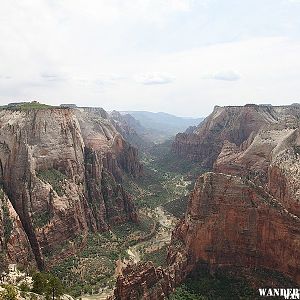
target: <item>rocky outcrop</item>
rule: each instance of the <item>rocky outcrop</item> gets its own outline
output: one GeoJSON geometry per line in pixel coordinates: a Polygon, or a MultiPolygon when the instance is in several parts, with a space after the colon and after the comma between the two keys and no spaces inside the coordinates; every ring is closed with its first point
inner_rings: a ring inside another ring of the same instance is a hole
{"type": "Polygon", "coordinates": [[[267,190],[284,205],[286,209],[300,217],[300,181],[298,177],[300,166],[298,156],[299,156],[298,149],[300,144],[299,129],[297,126],[293,125],[283,127],[281,123],[270,126],[264,127],[250,140],[248,140],[239,147],[235,144],[225,141],[222,150],[214,164],[214,171],[223,173],[239,175],[249,178],[257,184],[262,186],[267,190]]]}
{"type": "Polygon", "coordinates": [[[141,299],[148,300],[161,300],[166,299],[169,294],[173,292],[176,287],[185,279],[192,270],[194,266],[194,262],[189,258],[186,252],[182,249],[178,249],[173,244],[173,251],[170,251],[168,260],[170,264],[167,268],[155,267],[152,262],[141,263],[137,265],[129,265],[122,271],[122,275],[118,276],[115,290],[113,295],[110,300],[137,300],[141,299]]]}
{"type": "Polygon", "coordinates": [[[238,147],[242,147],[251,142],[260,129],[275,124],[281,123],[283,128],[297,126],[296,121],[299,118],[300,110],[297,106],[276,107],[260,105],[248,105],[244,106],[232,106],[222,107],[216,106],[212,114],[208,117],[191,133],[179,133],[176,137],[172,147],[172,151],[181,157],[198,162],[206,169],[211,169],[214,163],[221,151],[225,140],[226,141],[233,143],[238,147]]]}
{"type": "Polygon", "coordinates": [[[230,265],[253,268],[258,267],[263,267],[281,272],[291,277],[295,282],[300,283],[300,252],[299,248],[300,238],[300,219],[286,210],[281,203],[269,194],[262,188],[247,180],[236,176],[213,173],[207,173],[199,178],[191,195],[187,213],[185,217],[175,230],[174,239],[178,239],[183,242],[186,251],[198,261],[202,260],[208,262],[212,269],[217,267],[230,265]]]}
{"type": "Polygon", "coordinates": [[[142,299],[154,299],[150,295],[162,295],[161,290],[167,295],[201,262],[207,263],[212,273],[218,268],[229,267],[245,268],[249,270],[263,268],[282,273],[291,278],[296,284],[300,284],[300,205],[300,165],[299,161],[300,149],[299,123],[300,117],[299,106],[272,107],[268,106],[248,105],[244,107],[216,107],[214,111],[198,128],[177,136],[172,150],[179,155],[199,163],[205,168],[215,170],[199,177],[191,194],[186,214],[174,230],[168,256],[168,267],[162,271],[163,276],[154,275],[153,266],[146,272],[147,267],[137,270],[138,280],[134,276],[134,271],[119,279],[116,294],[121,299],[128,299],[127,288],[137,289],[138,285],[144,287],[140,294],[142,299]]]}
{"type": "Polygon", "coordinates": [[[300,145],[299,130],[300,110],[298,105],[276,107],[260,105],[247,105],[243,107],[216,107],[211,115],[192,133],[178,134],[173,145],[173,151],[187,159],[194,160],[208,170],[241,176],[248,178],[267,189],[271,194],[277,198],[293,213],[300,216],[300,205],[298,171],[297,155],[300,145]]]}
{"type": "MultiPolygon", "coordinates": [[[[127,220],[137,220],[136,210],[130,198],[120,186],[123,172],[127,172],[130,176],[139,176],[142,169],[137,157],[137,151],[124,140],[107,118],[106,112],[102,109],[84,109],[49,108],[24,111],[20,110],[0,110],[0,178],[4,190],[21,222],[20,224],[27,236],[30,246],[28,251],[32,251],[38,266],[42,270],[45,266],[45,257],[50,254],[55,254],[55,249],[61,246],[64,241],[70,241],[81,235],[86,235],[88,231],[100,231],[107,230],[111,222],[123,222],[127,220]]],[[[7,256],[11,261],[15,261],[8,251],[7,256]]]]}

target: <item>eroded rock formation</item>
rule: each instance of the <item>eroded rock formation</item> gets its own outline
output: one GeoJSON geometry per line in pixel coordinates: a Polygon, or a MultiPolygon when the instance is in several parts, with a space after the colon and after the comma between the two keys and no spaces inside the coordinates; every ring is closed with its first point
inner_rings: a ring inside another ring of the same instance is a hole
{"type": "Polygon", "coordinates": [[[212,268],[222,266],[230,265],[248,267],[264,267],[268,269],[280,271],[300,284],[300,219],[286,210],[279,201],[269,194],[262,188],[247,180],[236,176],[217,173],[206,173],[197,180],[194,191],[191,195],[187,213],[184,219],[175,230],[174,238],[183,241],[185,249],[198,260],[202,260],[208,262],[212,268]]]}
{"type": "Polygon", "coordinates": [[[297,106],[276,107],[259,105],[247,105],[245,106],[232,106],[222,107],[216,106],[211,114],[195,129],[191,133],[191,130],[185,133],[179,133],[174,141],[172,151],[182,157],[198,162],[204,167],[209,169],[212,168],[214,162],[222,150],[223,144],[226,140],[240,147],[245,146],[245,142],[250,143],[260,129],[268,125],[281,123],[283,127],[289,127],[296,126],[295,121],[299,118],[300,110],[297,106]]]}
{"type": "MultiPolygon", "coordinates": [[[[30,245],[28,252],[32,251],[40,269],[45,268],[45,258],[66,241],[71,241],[77,237],[86,235],[88,231],[100,231],[107,230],[111,222],[122,222],[137,219],[136,211],[129,195],[125,192],[120,184],[122,180],[122,173],[126,172],[134,177],[141,174],[142,168],[138,161],[136,149],[128,144],[110,122],[105,111],[101,109],[83,109],[53,108],[24,111],[14,110],[1,110],[0,115],[0,178],[4,191],[20,221],[20,232],[25,232],[30,245]]],[[[13,254],[6,241],[6,256],[9,260],[14,261],[13,254]]],[[[17,250],[19,241],[12,247],[17,250]]]]}

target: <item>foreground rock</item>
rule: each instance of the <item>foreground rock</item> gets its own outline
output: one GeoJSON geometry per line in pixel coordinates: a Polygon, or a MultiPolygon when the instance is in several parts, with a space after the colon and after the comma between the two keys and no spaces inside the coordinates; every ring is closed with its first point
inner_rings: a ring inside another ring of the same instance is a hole
{"type": "Polygon", "coordinates": [[[281,203],[255,184],[239,177],[224,174],[206,173],[198,179],[191,197],[186,216],[177,227],[174,234],[174,239],[182,240],[186,249],[197,261],[202,260],[208,262],[212,269],[220,266],[233,265],[253,268],[262,267],[272,270],[276,270],[292,278],[295,282],[300,283],[300,219],[286,210],[281,203]]]}
{"type": "Polygon", "coordinates": [[[45,265],[45,258],[64,245],[66,250],[62,255],[73,255],[77,247],[84,247],[85,235],[90,231],[94,232],[108,230],[110,223],[123,222],[128,220],[137,221],[137,216],[135,208],[129,196],[123,189],[121,185],[123,171],[134,177],[141,175],[142,169],[137,157],[137,150],[128,144],[108,119],[105,111],[101,109],[84,109],[49,108],[23,111],[19,110],[0,110],[0,178],[4,192],[2,198],[11,212],[9,217],[13,224],[13,228],[10,233],[4,236],[0,229],[0,250],[7,260],[11,262],[17,262],[17,256],[28,262],[32,252],[39,268],[43,269],[45,265]],[[80,237],[81,243],[71,243],[80,237]],[[18,249],[23,252],[17,254],[18,249]]]}

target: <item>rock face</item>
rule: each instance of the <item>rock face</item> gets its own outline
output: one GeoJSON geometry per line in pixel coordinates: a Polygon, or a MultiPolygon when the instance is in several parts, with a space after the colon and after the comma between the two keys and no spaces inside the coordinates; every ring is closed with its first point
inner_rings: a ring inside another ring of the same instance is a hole
{"type": "Polygon", "coordinates": [[[259,186],[248,180],[237,176],[218,173],[206,173],[197,180],[194,190],[191,194],[189,204],[185,218],[181,220],[174,230],[168,256],[168,267],[164,269],[156,268],[150,263],[128,267],[118,279],[113,299],[119,300],[140,299],[164,299],[201,263],[207,263],[213,273],[216,268],[229,266],[247,268],[251,269],[262,268],[278,271],[288,276],[296,283],[300,285],[300,219],[286,210],[281,203],[259,186]]]}
{"type": "Polygon", "coordinates": [[[20,264],[23,264],[31,260],[32,260],[33,256],[28,239],[24,231],[20,220],[16,212],[7,197],[1,188],[0,207],[0,268],[6,267],[9,262],[13,261],[20,264]]]}
{"type": "Polygon", "coordinates": [[[224,140],[233,143],[239,147],[246,141],[250,141],[261,128],[267,125],[277,124],[284,121],[288,126],[287,119],[294,123],[291,119],[295,119],[295,115],[299,117],[300,110],[297,106],[276,107],[253,105],[247,105],[245,106],[236,106],[220,107],[216,106],[213,112],[191,133],[190,130],[186,133],[179,133],[176,138],[173,144],[173,152],[182,157],[199,162],[203,167],[211,169],[214,162],[220,153],[223,146],[224,140]]]}
{"type": "Polygon", "coordinates": [[[161,300],[166,299],[169,294],[174,291],[175,287],[179,285],[186,276],[192,271],[194,264],[190,261],[186,252],[180,248],[181,252],[174,248],[172,253],[170,250],[169,261],[169,266],[164,269],[160,267],[155,267],[152,262],[141,263],[137,265],[128,266],[123,270],[123,274],[118,277],[114,294],[110,300],[137,300],[141,299],[150,300],[161,300]]]}
{"type": "MultiPolygon", "coordinates": [[[[51,108],[25,111],[18,111],[4,110],[0,111],[0,178],[4,191],[20,221],[20,232],[25,233],[30,245],[27,249],[33,252],[37,265],[42,270],[45,266],[45,258],[65,241],[86,235],[88,231],[100,231],[107,230],[111,222],[122,222],[137,219],[136,211],[132,202],[121,186],[123,171],[135,177],[141,174],[142,168],[138,161],[136,149],[129,145],[112,125],[103,109],[89,108],[83,109],[51,108]]],[[[11,261],[15,261],[7,245],[7,256],[11,261]]]]}
{"type": "Polygon", "coordinates": [[[183,241],[186,251],[198,261],[202,260],[209,263],[212,268],[229,265],[253,268],[258,267],[263,267],[281,272],[291,277],[295,282],[300,283],[300,219],[286,210],[281,203],[269,194],[262,188],[257,186],[252,182],[236,176],[217,173],[207,173],[199,178],[191,195],[188,209],[185,218],[176,228],[173,238],[183,241]]]}
{"type": "Polygon", "coordinates": [[[211,115],[191,133],[178,134],[173,145],[173,151],[184,158],[194,160],[208,170],[248,177],[256,183],[263,186],[273,195],[277,198],[293,213],[300,216],[300,205],[298,171],[300,165],[297,161],[300,147],[299,129],[300,111],[299,106],[285,106],[279,107],[252,105],[247,105],[243,107],[216,107],[211,115]]]}

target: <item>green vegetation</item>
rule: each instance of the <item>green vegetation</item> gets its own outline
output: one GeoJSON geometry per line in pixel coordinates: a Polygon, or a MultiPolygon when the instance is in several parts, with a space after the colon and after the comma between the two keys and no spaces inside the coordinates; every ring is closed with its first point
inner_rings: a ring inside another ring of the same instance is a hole
{"type": "Polygon", "coordinates": [[[168,246],[166,245],[161,248],[155,251],[150,252],[148,253],[144,253],[144,255],[142,257],[142,261],[152,261],[157,267],[159,266],[166,267],[167,265],[167,254],[168,246]]]}
{"type": "Polygon", "coordinates": [[[294,147],[293,145],[294,153],[295,155],[299,155],[300,153],[300,146],[296,145],[294,147]]]}
{"type": "Polygon", "coordinates": [[[127,250],[129,246],[137,244],[141,239],[150,233],[154,223],[151,219],[145,216],[141,215],[139,224],[131,222],[112,226],[111,231],[101,233],[89,234],[86,238],[74,240],[74,247],[80,248],[80,243],[85,243],[85,247],[78,254],[65,260],[58,265],[52,268],[51,272],[63,280],[66,284],[68,293],[74,296],[79,296],[83,293],[96,293],[102,288],[109,286],[113,286],[115,282],[114,274],[116,266],[116,261],[119,259],[128,258],[127,250]]]}
{"type": "Polygon", "coordinates": [[[47,211],[45,211],[43,212],[37,213],[32,215],[33,225],[36,228],[41,228],[49,223],[52,217],[52,216],[51,212],[47,211]]]}
{"type": "Polygon", "coordinates": [[[247,282],[243,277],[238,277],[234,276],[229,273],[222,271],[217,271],[215,275],[210,275],[208,271],[199,269],[190,276],[186,281],[186,282],[176,289],[174,293],[168,298],[171,300],[184,300],[188,299],[193,300],[199,299],[204,300],[216,300],[220,299],[224,300],[243,299],[255,299],[255,296],[257,296],[256,292],[247,282]]]}
{"type": "Polygon", "coordinates": [[[214,275],[211,275],[208,271],[206,265],[202,264],[189,277],[182,285],[178,287],[175,291],[169,298],[171,300],[175,300],[188,299],[192,300],[199,299],[212,300],[250,299],[248,300],[261,299],[257,291],[259,287],[276,287],[289,288],[297,285],[290,280],[290,279],[275,271],[259,268],[252,269],[235,267],[229,267],[221,269],[217,269],[214,275]]]}
{"type": "Polygon", "coordinates": [[[33,102],[24,102],[9,104],[1,107],[2,109],[15,110],[27,111],[32,110],[49,109],[53,108],[57,108],[59,107],[52,106],[45,104],[40,103],[36,101],[31,101],[33,102]]]}
{"type": "Polygon", "coordinates": [[[58,298],[64,294],[64,289],[62,284],[58,277],[56,277],[49,273],[35,273],[32,278],[33,278],[33,285],[32,292],[45,296],[47,300],[52,298],[53,297],[58,298]]]}
{"type": "Polygon", "coordinates": [[[63,196],[64,195],[63,186],[63,181],[67,178],[64,174],[59,171],[55,169],[46,169],[48,170],[43,170],[38,172],[37,175],[38,178],[50,184],[59,196],[63,196]]]}
{"type": "Polygon", "coordinates": [[[166,204],[162,205],[165,210],[173,215],[178,218],[182,218],[185,214],[187,207],[188,200],[188,196],[184,196],[182,197],[166,203],[166,204]]]}
{"type": "Polygon", "coordinates": [[[14,286],[8,284],[1,286],[6,290],[0,293],[0,299],[3,300],[17,300],[17,292],[14,286]]]}
{"type": "Polygon", "coordinates": [[[13,229],[13,223],[11,219],[10,218],[9,210],[6,204],[3,203],[2,205],[3,215],[4,234],[5,241],[7,242],[10,237],[11,234],[13,229]]]}
{"type": "Polygon", "coordinates": [[[179,203],[170,204],[170,206],[164,206],[168,209],[169,207],[171,213],[177,216],[181,216],[186,206],[187,200],[186,196],[193,187],[193,182],[198,176],[204,172],[199,166],[193,163],[178,159],[175,155],[170,152],[171,142],[166,142],[160,145],[156,145],[148,152],[144,152],[141,159],[144,165],[144,176],[133,182],[131,178],[124,179],[124,188],[135,197],[135,201],[138,207],[154,208],[173,201],[179,201],[179,203]],[[176,213],[177,207],[180,211],[176,213]],[[174,207],[172,212],[172,206],[174,207]]]}

